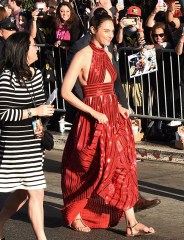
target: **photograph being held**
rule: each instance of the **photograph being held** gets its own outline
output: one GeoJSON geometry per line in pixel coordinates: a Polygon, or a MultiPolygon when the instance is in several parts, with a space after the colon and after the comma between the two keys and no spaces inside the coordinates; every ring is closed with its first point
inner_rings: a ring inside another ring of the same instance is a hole
{"type": "Polygon", "coordinates": [[[61,91],[62,97],[72,105],[80,110],[75,119],[68,137],[63,154],[61,175],[63,180],[61,182],[64,204],[62,211],[65,222],[73,229],[81,232],[89,232],[94,228],[106,228],[117,225],[123,216],[125,216],[126,226],[126,236],[131,237],[135,236],[156,233],[152,227],[148,227],[138,222],[135,216],[133,208],[137,201],[138,197],[137,169],[135,144],[129,117],[125,118],[121,115],[119,105],[114,90],[114,82],[116,79],[116,70],[112,63],[112,54],[104,49],[109,46],[114,35],[114,28],[113,19],[106,13],[103,14],[94,15],[90,22],[90,28],[92,35],[91,43],[78,52],[77,52],[73,59],[65,76],[61,91]],[[73,94],[72,90],[76,82],[77,77],[83,89],[84,97],[82,101],[73,94]]]}
{"type": "Polygon", "coordinates": [[[35,136],[32,123],[42,117],[51,117],[54,112],[53,106],[45,104],[45,96],[43,86],[43,81],[41,71],[31,66],[38,58],[37,54],[38,48],[33,39],[28,32],[23,31],[11,34],[6,41],[5,50],[5,58],[0,67],[0,119],[2,123],[0,141],[0,149],[1,153],[0,160],[0,192],[11,192],[1,209],[0,214],[0,239],[3,239],[3,228],[7,220],[23,206],[28,201],[28,210],[31,223],[37,240],[46,240],[43,223],[44,222],[43,209],[44,188],[46,187],[45,177],[43,171],[43,151],[41,145],[41,139],[35,136]]]}

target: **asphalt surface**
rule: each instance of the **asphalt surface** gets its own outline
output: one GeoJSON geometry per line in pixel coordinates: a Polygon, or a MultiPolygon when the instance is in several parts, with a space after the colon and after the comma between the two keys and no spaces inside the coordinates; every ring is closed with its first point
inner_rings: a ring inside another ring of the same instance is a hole
{"type": "MultiPolygon", "coordinates": [[[[137,220],[149,226],[153,226],[157,232],[153,235],[137,237],[136,239],[161,240],[184,240],[184,165],[162,162],[145,161],[138,163],[139,187],[143,196],[149,199],[155,198],[157,197],[161,199],[161,204],[156,207],[136,213],[137,220]]],[[[47,181],[47,187],[45,191],[45,200],[44,204],[45,216],[45,229],[48,240],[120,240],[125,239],[125,228],[124,219],[115,227],[107,230],[105,229],[97,229],[93,230],[89,233],[81,233],[74,231],[66,226],[63,221],[60,210],[63,205],[60,184],[60,166],[62,151],[55,150],[46,153],[46,157],[44,169],[47,181]]],[[[6,240],[13,240],[17,239],[22,240],[33,240],[35,238],[27,213],[27,206],[25,206],[8,221],[5,227],[5,234],[6,240]]],[[[2,206],[4,200],[8,195],[0,193],[0,206],[2,206]]]]}

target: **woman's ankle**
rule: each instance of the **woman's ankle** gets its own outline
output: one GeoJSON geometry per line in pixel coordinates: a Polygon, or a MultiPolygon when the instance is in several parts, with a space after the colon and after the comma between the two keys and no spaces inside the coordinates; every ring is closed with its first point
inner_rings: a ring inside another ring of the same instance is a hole
{"type": "Polygon", "coordinates": [[[37,235],[37,240],[47,240],[45,233],[41,234],[40,233],[38,237],[37,235]]]}
{"type": "Polygon", "coordinates": [[[127,227],[131,227],[135,226],[138,222],[137,220],[130,220],[132,221],[128,221],[126,224],[127,227]]]}

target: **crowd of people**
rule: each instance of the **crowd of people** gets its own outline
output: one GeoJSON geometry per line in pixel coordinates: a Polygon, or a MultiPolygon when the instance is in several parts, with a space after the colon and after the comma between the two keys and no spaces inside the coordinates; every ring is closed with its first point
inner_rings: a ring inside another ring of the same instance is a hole
{"type": "MultiPolygon", "coordinates": [[[[37,66],[38,50],[37,44],[45,44],[61,50],[61,54],[56,55],[63,64],[64,80],[61,87],[61,95],[67,102],[66,120],[73,123],[63,154],[61,173],[62,178],[61,182],[64,204],[62,211],[63,216],[67,224],[76,231],[89,232],[93,228],[108,228],[117,224],[124,215],[126,223],[126,236],[130,237],[155,233],[154,229],[138,222],[134,212],[159,205],[160,199],[146,200],[140,195],[138,189],[135,144],[128,109],[138,107],[138,113],[142,113],[142,88],[139,76],[132,85],[130,77],[124,74],[124,60],[119,55],[119,63],[123,67],[119,69],[116,56],[118,48],[125,47],[131,47],[141,52],[151,49],[174,49],[177,55],[181,55],[180,65],[183,63],[183,49],[184,39],[182,7],[179,1],[124,1],[124,3],[108,0],[89,1],[71,0],[30,1],[32,5],[26,7],[25,1],[19,0],[2,0],[0,8],[0,114],[1,125],[0,148],[0,192],[12,192],[0,212],[0,240],[4,240],[3,229],[6,221],[27,202],[31,221],[37,240],[46,240],[43,221],[43,198],[46,185],[43,170],[44,150],[41,145],[42,134],[37,135],[33,126],[42,122],[41,118],[54,116],[54,106],[50,104],[45,104],[45,97],[43,76],[37,66]],[[129,93],[133,99],[131,106],[128,105],[123,85],[127,80],[129,84],[129,93]]],[[[158,76],[158,86],[152,80],[153,98],[153,113],[159,104],[161,113],[165,111],[164,105],[168,106],[168,113],[172,114],[170,97],[166,97],[162,79],[163,75],[161,69],[158,76]]],[[[53,59],[50,60],[51,50],[42,51],[42,58],[47,70],[52,70],[53,59]]],[[[181,67],[181,90],[184,91],[184,75],[181,67]]],[[[158,50],[157,58],[158,68],[162,69],[161,58],[158,50]]],[[[171,84],[168,79],[166,89],[168,96],[171,91],[171,84]]],[[[156,79],[155,73],[151,73],[151,79],[156,79]]]]}

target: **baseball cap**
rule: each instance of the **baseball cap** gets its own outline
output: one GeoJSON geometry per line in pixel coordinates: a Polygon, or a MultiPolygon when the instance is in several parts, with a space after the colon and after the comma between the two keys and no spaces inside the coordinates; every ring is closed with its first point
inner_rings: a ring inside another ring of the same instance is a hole
{"type": "Polygon", "coordinates": [[[141,9],[139,7],[135,6],[132,6],[127,9],[127,13],[128,15],[132,15],[141,16],[141,9]]]}
{"type": "Polygon", "coordinates": [[[13,19],[9,18],[7,18],[1,21],[0,22],[0,29],[4,29],[12,31],[15,30],[17,30],[16,26],[13,19]]]}

